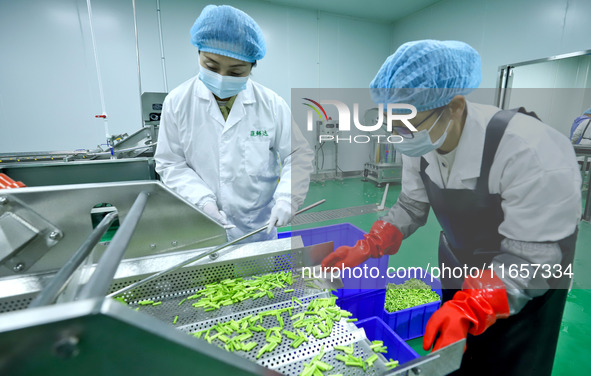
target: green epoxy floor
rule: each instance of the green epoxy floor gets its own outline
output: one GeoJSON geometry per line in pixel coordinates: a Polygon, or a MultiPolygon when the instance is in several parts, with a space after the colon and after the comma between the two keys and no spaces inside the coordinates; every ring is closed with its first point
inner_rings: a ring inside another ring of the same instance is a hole
{"type": "MultiPolygon", "coordinates": [[[[553,376],[591,374],[591,359],[589,342],[591,338],[591,290],[587,289],[591,284],[591,233],[591,224],[587,222],[580,222],[574,269],[575,276],[573,287],[569,294],[565,308],[554,366],[553,376]]],[[[378,188],[373,182],[363,182],[358,178],[349,178],[341,181],[337,180],[311,183],[304,206],[322,199],[328,200],[324,204],[310,211],[322,211],[364,205],[381,202],[384,188],[378,188]]],[[[438,236],[441,229],[433,213],[431,212],[427,224],[403,242],[400,251],[394,256],[390,257],[389,265],[397,267],[426,267],[428,263],[437,266],[437,252],[438,236]]],[[[368,232],[374,221],[386,212],[377,212],[335,220],[312,223],[291,228],[292,230],[342,223],[350,223],[368,232]]],[[[390,185],[385,207],[393,206],[400,192],[400,184],[390,185]]],[[[421,355],[426,353],[422,348],[422,337],[407,342],[421,355]]],[[[545,344],[532,344],[532,346],[542,346],[545,344]]]]}

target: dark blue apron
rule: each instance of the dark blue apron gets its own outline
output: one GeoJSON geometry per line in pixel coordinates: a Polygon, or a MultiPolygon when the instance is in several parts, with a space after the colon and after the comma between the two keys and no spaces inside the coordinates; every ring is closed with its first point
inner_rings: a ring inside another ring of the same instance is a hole
{"type": "MultiPolygon", "coordinates": [[[[488,188],[489,173],[500,141],[509,122],[516,112],[526,113],[521,107],[519,110],[500,111],[492,118],[487,127],[480,173],[475,189],[442,189],[432,182],[425,172],[428,165],[425,159],[421,157],[420,174],[433,210],[442,228],[439,245],[439,265],[443,273],[445,267],[466,267],[486,268],[495,256],[500,254],[500,244],[503,238],[497,231],[504,217],[499,194],[490,194],[488,188]]],[[[489,375],[550,376],[552,368],[564,305],[571,279],[566,278],[550,280],[552,288],[543,295],[530,301],[518,314],[499,320],[480,336],[469,335],[461,369],[451,375],[489,375]]],[[[563,255],[563,269],[573,261],[577,232],[559,242],[563,255]]],[[[463,278],[442,278],[443,302],[450,300],[461,287],[463,278]]]]}

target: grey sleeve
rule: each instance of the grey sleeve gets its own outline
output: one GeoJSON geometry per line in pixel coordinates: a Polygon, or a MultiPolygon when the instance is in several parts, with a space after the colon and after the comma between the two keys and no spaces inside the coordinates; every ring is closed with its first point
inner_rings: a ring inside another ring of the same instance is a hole
{"type": "Polygon", "coordinates": [[[501,254],[495,257],[492,262],[493,268],[498,277],[503,281],[507,289],[507,293],[510,311],[511,315],[518,313],[531,300],[536,297],[543,295],[549,288],[548,280],[543,277],[543,266],[537,267],[537,264],[553,266],[560,263],[562,259],[562,252],[557,242],[540,243],[518,241],[510,239],[504,239],[501,243],[501,254]],[[509,268],[512,266],[518,273],[509,274],[509,268]]]}
{"type": "Polygon", "coordinates": [[[423,226],[426,222],[429,214],[430,204],[414,200],[409,197],[403,192],[401,192],[395,205],[390,209],[386,215],[380,218],[380,219],[393,225],[399,229],[406,238],[416,231],[419,227],[423,226]]]}

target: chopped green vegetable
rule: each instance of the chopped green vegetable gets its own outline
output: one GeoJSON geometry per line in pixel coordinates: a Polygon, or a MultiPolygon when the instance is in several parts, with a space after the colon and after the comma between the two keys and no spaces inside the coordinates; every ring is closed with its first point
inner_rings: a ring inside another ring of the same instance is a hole
{"type": "Polygon", "coordinates": [[[403,283],[398,285],[394,284],[388,284],[384,307],[389,312],[393,312],[428,303],[440,300],[439,295],[433,291],[429,285],[422,281],[412,278],[403,283]]]}
{"type": "Polygon", "coordinates": [[[385,346],[378,346],[370,348],[376,353],[386,353],[387,351],[387,347],[385,346]]]}
{"type": "Polygon", "coordinates": [[[154,303],[154,301],[150,300],[144,300],[137,303],[140,305],[150,305],[154,303]]]}
{"type": "Polygon", "coordinates": [[[292,276],[290,271],[287,271],[260,276],[255,276],[250,279],[239,278],[222,280],[218,283],[205,285],[203,289],[186,299],[200,299],[197,303],[193,304],[194,307],[214,307],[215,309],[240,302],[250,298],[254,300],[266,295],[271,299],[274,299],[274,295],[270,290],[277,289],[284,289],[292,283],[292,276]]]}
{"type": "Polygon", "coordinates": [[[353,344],[349,345],[351,346],[334,346],[334,349],[342,351],[349,355],[353,354],[354,351],[353,344]]]}
{"type": "Polygon", "coordinates": [[[114,299],[124,304],[127,304],[126,300],[122,297],[118,297],[114,298],[114,299]]]}
{"type": "Polygon", "coordinates": [[[390,369],[397,367],[399,364],[399,362],[392,359],[389,360],[391,361],[384,363],[386,364],[384,365],[390,369]]]}
{"type": "Polygon", "coordinates": [[[300,304],[300,307],[304,307],[303,303],[296,297],[292,297],[292,301],[296,302],[299,306],[300,304]]]}
{"type": "Polygon", "coordinates": [[[336,355],[335,358],[336,359],[341,361],[344,362],[348,361],[348,358],[345,356],[338,354],[340,355],[336,355]]]}
{"type": "Polygon", "coordinates": [[[230,339],[226,335],[222,334],[221,333],[218,337],[219,340],[225,343],[227,343],[230,339]]]}
{"type": "Polygon", "coordinates": [[[247,352],[251,350],[258,345],[257,344],[256,342],[249,342],[249,343],[242,345],[241,348],[242,350],[247,352]]]}
{"type": "Polygon", "coordinates": [[[324,355],[324,344],[320,351],[317,355],[313,357],[312,361],[309,363],[304,365],[304,368],[300,375],[301,376],[323,375],[323,372],[334,368],[330,365],[321,361],[321,360],[324,355]]]}
{"type": "Polygon", "coordinates": [[[267,346],[264,346],[264,347],[260,349],[256,357],[256,359],[259,359],[267,350],[267,346]]]}
{"type": "Polygon", "coordinates": [[[178,315],[176,315],[173,321],[173,324],[176,324],[178,320],[178,315]]]}
{"type": "Polygon", "coordinates": [[[304,338],[302,337],[297,338],[299,339],[294,340],[291,344],[292,347],[295,348],[299,347],[304,341],[304,338]]]}
{"type": "Polygon", "coordinates": [[[319,360],[318,360],[315,364],[317,368],[318,369],[322,372],[330,370],[334,367],[326,363],[319,360]]]}
{"type": "Polygon", "coordinates": [[[281,332],[288,338],[293,340],[299,338],[296,334],[290,331],[284,330],[281,332]]]}
{"type": "Polygon", "coordinates": [[[266,340],[270,343],[274,343],[277,344],[281,343],[282,339],[282,337],[273,336],[271,337],[270,337],[266,340]]]}
{"type": "Polygon", "coordinates": [[[376,354],[372,354],[366,361],[369,367],[373,366],[373,363],[378,359],[378,355],[376,354]]]}
{"type": "Polygon", "coordinates": [[[151,305],[156,306],[157,306],[162,304],[161,300],[160,302],[156,302],[151,305]]]}

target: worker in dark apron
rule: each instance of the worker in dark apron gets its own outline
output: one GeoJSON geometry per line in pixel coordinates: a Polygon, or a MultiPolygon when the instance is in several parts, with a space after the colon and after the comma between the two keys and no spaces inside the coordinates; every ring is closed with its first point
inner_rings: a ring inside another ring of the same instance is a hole
{"type": "Polygon", "coordinates": [[[479,85],[481,78],[480,57],[474,49],[462,42],[426,40],[406,43],[388,58],[370,85],[375,103],[407,103],[417,107],[417,116],[411,120],[416,132],[402,123],[394,122],[392,130],[404,140],[395,147],[403,154],[402,192],[386,216],[375,222],[368,234],[353,247],[340,247],[323,261],[323,267],[354,267],[373,257],[396,254],[403,239],[424,225],[431,207],[442,228],[439,249],[439,272],[451,271],[442,278],[443,304],[429,320],[423,340],[423,348],[436,350],[462,339],[468,339],[461,367],[454,375],[550,375],[565,302],[571,278],[577,227],[581,215],[580,176],[573,149],[566,137],[524,111],[502,111],[495,107],[471,103],[463,97],[479,85]]]}

